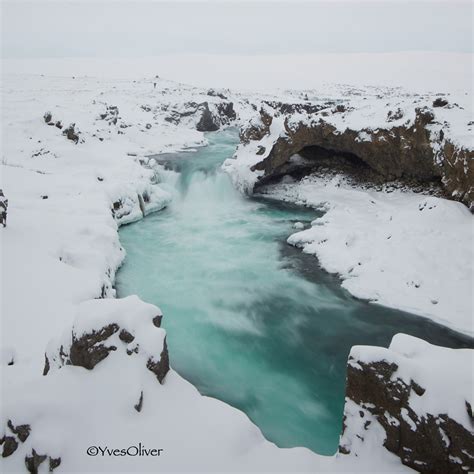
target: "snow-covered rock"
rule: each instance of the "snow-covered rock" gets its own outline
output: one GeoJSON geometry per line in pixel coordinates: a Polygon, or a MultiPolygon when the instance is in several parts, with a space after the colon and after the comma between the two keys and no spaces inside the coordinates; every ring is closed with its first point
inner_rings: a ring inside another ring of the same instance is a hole
{"type": "MultiPolygon", "coordinates": [[[[3,76],[3,107],[2,186],[9,200],[7,228],[0,228],[2,280],[2,337],[1,358],[2,402],[0,408],[1,471],[9,472],[40,471],[77,472],[171,472],[195,471],[208,472],[366,472],[375,465],[383,471],[406,472],[397,457],[380,446],[380,438],[359,447],[356,455],[319,456],[304,448],[282,449],[267,441],[243,413],[216,400],[201,396],[194,387],[172,370],[172,349],[169,369],[164,329],[160,329],[161,311],[133,297],[115,300],[114,275],[124,257],[117,233],[118,227],[166,206],[171,196],[159,184],[159,167],[148,155],[182,150],[206,144],[206,138],[197,129],[203,111],[188,104],[206,104],[221,127],[233,123],[232,109],[240,122],[251,120],[261,103],[254,96],[204,90],[155,78],[122,81],[106,80],[91,76],[46,76],[21,74],[3,76]],[[155,450],[147,456],[127,455],[129,448],[155,450]],[[63,136],[63,124],[74,124],[73,131],[78,140],[63,136]]],[[[273,144],[270,137],[263,137],[259,154],[264,157],[273,144]]],[[[284,124],[282,116],[272,120],[271,138],[284,124]]],[[[252,175],[248,165],[254,158],[249,154],[248,161],[235,161],[252,175]]],[[[364,200],[363,210],[371,206],[364,200]]]]}
{"type": "MultiPolygon", "coordinates": [[[[469,207],[474,205],[474,146],[472,140],[472,123],[470,115],[470,95],[460,93],[456,96],[437,97],[432,94],[411,94],[392,89],[371,89],[353,90],[348,87],[339,89],[339,95],[329,98],[325,92],[311,101],[288,102],[263,101],[260,109],[243,127],[241,134],[242,142],[233,159],[226,162],[224,167],[242,188],[251,191],[257,186],[287,174],[306,174],[321,165],[322,160],[330,158],[334,166],[341,162],[361,163],[382,180],[407,179],[423,182],[440,181],[448,197],[463,202],[469,207]],[[304,153],[309,159],[305,164],[305,170],[299,165],[291,162],[291,158],[297,153],[304,153]]],[[[295,101],[299,97],[290,97],[295,101]]]]}
{"type": "Polygon", "coordinates": [[[398,334],[393,339],[388,349],[364,346],[354,346],[349,355],[344,419],[344,430],[340,440],[340,453],[356,454],[362,445],[376,437],[385,448],[398,456],[404,464],[419,472],[440,473],[462,473],[474,470],[474,421],[472,409],[473,397],[470,375],[474,360],[474,351],[466,349],[454,350],[436,346],[410,336],[398,334]],[[384,433],[380,438],[380,428],[384,433]]]}

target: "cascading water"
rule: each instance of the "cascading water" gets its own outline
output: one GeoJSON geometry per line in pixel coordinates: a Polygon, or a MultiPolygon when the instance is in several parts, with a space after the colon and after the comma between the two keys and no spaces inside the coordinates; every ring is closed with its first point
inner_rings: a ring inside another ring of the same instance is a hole
{"type": "Polygon", "coordinates": [[[210,145],[194,152],[156,157],[173,169],[161,171],[162,185],[173,193],[174,198],[169,208],[120,230],[121,241],[127,251],[126,262],[117,275],[118,296],[134,294],[161,307],[164,313],[163,325],[166,329],[172,366],[204,394],[218,398],[244,411],[257,424],[268,439],[283,447],[305,446],[321,454],[333,454],[336,450],[341,429],[347,356],[352,345],[363,344],[387,346],[395,333],[402,332],[421,337],[431,342],[452,347],[470,346],[470,340],[426,320],[409,314],[356,300],[340,288],[339,280],[318,268],[316,259],[288,246],[285,242],[296,221],[309,222],[318,215],[316,211],[264,199],[244,197],[233,188],[229,178],[219,170],[221,162],[233,153],[238,138],[233,130],[208,135],[210,145]]]}

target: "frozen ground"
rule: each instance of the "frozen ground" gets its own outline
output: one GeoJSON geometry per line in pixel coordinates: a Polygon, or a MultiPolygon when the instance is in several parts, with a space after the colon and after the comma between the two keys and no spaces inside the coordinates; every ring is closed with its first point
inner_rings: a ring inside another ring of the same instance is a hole
{"type": "MultiPolygon", "coordinates": [[[[153,90],[152,79],[120,82],[89,77],[65,78],[34,75],[15,75],[3,78],[3,100],[2,187],[9,200],[7,228],[1,230],[2,262],[2,402],[1,427],[4,435],[12,436],[6,421],[12,420],[13,425],[30,424],[31,434],[12,456],[1,460],[7,472],[24,471],[24,457],[33,451],[63,460],[57,472],[111,470],[222,471],[318,471],[350,468],[366,471],[365,461],[321,457],[304,448],[280,449],[268,442],[244,414],[216,400],[203,397],[187,382],[171,370],[161,386],[139,357],[131,358],[122,351],[115,352],[90,373],[81,367],[65,366],[42,376],[45,351],[57,350],[60,342],[70,337],[71,330],[83,331],[85,326],[99,330],[110,321],[130,325],[142,335],[141,346],[146,354],[161,350],[163,330],[157,330],[156,342],[136,320],[156,314],[159,310],[132,297],[122,300],[96,299],[103,295],[113,297],[113,277],[124,256],[117,234],[118,224],[142,217],[138,195],[148,194],[145,212],[159,209],[168,202],[169,196],[156,182],[156,170],[140,165],[148,153],[168,152],[204,144],[203,134],[192,129],[191,124],[171,125],[159,113],[152,115],[139,106],[166,101],[183,103],[200,92],[163,81],[153,90]],[[140,442],[148,448],[164,448],[162,457],[121,458],[86,455],[86,448],[93,445],[124,449],[140,442]],[[73,121],[80,132],[78,145],[66,138],[60,129],[46,124],[43,117],[46,111],[66,126],[73,121]],[[99,118],[110,105],[118,106],[120,118],[116,125],[99,118]],[[141,392],[145,392],[143,412],[139,413],[133,408],[141,392]],[[123,202],[113,217],[111,209],[117,201],[123,202]]],[[[394,456],[379,450],[380,463],[390,470],[402,470],[394,456]]]]}
{"type": "Polygon", "coordinates": [[[309,176],[298,182],[289,182],[265,188],[265,193],[276,198],[327,210],[324,216],[313,221],[310,228],[291,235],[288,242],[317,257],[321,266],[329,272],[340,275],[343,287],[355,296],[380,304],[427,317],[461,332],[473,335],[472,306],[473,270],[473,247],[474,231],[471,212],[462,204],[444,199],[396,190],[383,191],[355,188],[347,184],[343,176],[338,175],[333,177],[309,176]]]}
{"type": "MultiPolygon", "coordinates": [[[[80,367],[65,366],[43,377],[44,353],[69,334],[72,328],[83,328],[84,320],[98,331],[103,324],[117,319],[136,328],[143,337],[144,351],[161,350],[163,331],[157,329],[156,340],[133,318],[149,318],[158,311],[134,297],[121,300],[96,299],[102,296],[114,297],[113,277],[124,256],[116,233],[119,224],[142,217],[139,195],[148,195],[144,213],[163,208],[170,197],[157,185],[156,170],[141,165],[147,154],[173,151],[205,144],[203,135],[186,122],[177,127],[165,121],[163,114],[148,112],[139,106],[167,102],[182,104],[203,92],[162,80],[154,91],[152,77],[130,81],[75,75],[61,71],[56,75],[16,73],[7,65],[2,87],[2,186],[9,201],[7,228],[0,230],[2,253],[2,348],[2,409],[0,426],[4,434],[11,435],[7,422],[31,424],[31,434],[12,457],[2,459],[2,466],[7,472],[24,471],[24,458],[33,449],[63,460],[57,472],[111,470],[246,471],[370,471],[373,465],[379,471],[405,471],[396,458],[378,447],[380,439],[364,445],[357,458],[347,456],[326,458],[300,448],[283,450],[264,440],[260,432],[242,413],[215,400],[204,397],[172,370],[161,386],[139,361],[143,359],[126,356],[123,351],[115,351],[91,373],[80,367]],[[93,444],[122,449],[140,442],[147,447],[164,448],[163,457],[122,458],[86,456],[85,449],[93,444]],[[65,126],[73,121],[80,132],[78,145],[65,138],[57,127],[46,125],[42,115],[48,111],[65,126]],[[100,118],[111,104],[119,108],[121,119],[116,125],[100,118]],[[132,407],[142,390],[146,395],[141,414],[132,407]],[[117,202],[121,204],[114,217],[111,210],[117,202]]],[[[412,254],[410,263],[418,269],[412,274],[404,268],[403,278],[421,285],[407,302],[412,311],[420,297],[434,308],[447,306],[447,295],[460,296],[462,287],[426,282],[427,274],[437,279],[443,265],[417,264],[425,259],[430,261],[445,237],[439,235],[436,218],[453,220],[464,236],[469,229],[468,214],[454,202],[433,207],[430,199],[422,212],[411,198],[399,197],[408,205],[392,218],[401,223],[406,213],[414,227],[393,232],[393,239],[405,239],[413,231],[426,237],[426,231],[412,214],[433,216],[426,219],[433,226],[432,243],[412,254]]],[[[351,244],[364,255],[371,241],[381,255],[386,247],[375,246],[388,236],[385,228],[375,237],[366,238],[361,223],[349,220],[355,226],[351,244]]],[[[467,238],[458,234],[449,266],[466,276],[471,265],[460,264],[467,238]]],[[[368,212],[374,226],[391,215],[390,199],[376,198],[376,211],[368,212]]],[[[326,215],[338,229],[349,216],[342,204],[326,215]]],[[[361,278],[355,279],[353,289],[365,297],[373,297],[361,278]]],[[[371,269],[364,282],[373,283],[376,263],[365,257],[364,265],[371,269]]],[[[400,262],[389,262],[390,254],[381,257],[389,269],[400,271],[400,262]]],[[[371,209],[371,200],[361,195],[359,209],[371,209]]],[[[456,306],[456,314],[465,312],[467,305],[463,297],[456,306]]],[[[396,295],[393,291],[382,302],[395,305],[396,295]]],[[[335,260],[334,269],[339,272],[342,264],[335,260]]],[[[325,202],[333,195],[329,185],[325,202]]],[[[401,247],[394,256],[400,259],[401,247]]],[[[354,262],[354,253],[346,256],[354,262]]]]}

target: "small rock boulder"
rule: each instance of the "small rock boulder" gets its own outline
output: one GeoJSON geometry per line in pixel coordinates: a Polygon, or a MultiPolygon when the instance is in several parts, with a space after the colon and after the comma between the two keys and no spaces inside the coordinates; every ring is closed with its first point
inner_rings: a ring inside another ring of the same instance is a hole
{"type": "Polygon", "coordinates": [[[4,195],[3,190],[0,189],[0,225],[6,228],[7,218],[8,199],[6,199],[4,195]]]}

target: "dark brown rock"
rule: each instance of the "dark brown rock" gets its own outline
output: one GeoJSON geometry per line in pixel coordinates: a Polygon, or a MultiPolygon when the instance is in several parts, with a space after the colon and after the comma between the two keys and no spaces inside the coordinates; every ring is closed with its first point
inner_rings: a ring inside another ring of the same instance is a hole
{"type": "MultiPolygon", "coordinates": [[[[429,414],[420,417],[410,408],[409,400],[411,396],[423,396],[425,392],[414,380],[409,385],[395,375],[398,365],[383,360],[366,363],[349,358],[348,367],[346,396],[358,405],[374,415],[386,433],[384,447],[400,458],[402,463],[420,472],[437,474],[460,473],[474,470],[474,433],[444,414],[429,414]],[[455,458],[461,459],[462,465],[456,463],[455,458]],[[417,395],[412,395],[412,390],[417,395]]],[[[348,454],[351,448],[342,444],[339,449],[339,453],[348,454]]],[[[344,425],[343,434],[346,428],[344,425]]]]}
{"type": "Polygon", "coordinates": [[[49,472],[53,472],[61,463],[61,458],[53,458],[49,457],[49,472]]]}
{"type": "Polygon", "coordinates": [[[143,404],[143,391],[141,391],[138,403],[134,405],[134,409],[135,408],[137,412],[141,412],[143,404]]]}
{"type": "Polygon", "coordinates": [[[124,329],[122,329],[119,334],[119,339],[124,342],[128,344],[132,342],[135,338],[131,333],[124,329]]]}
{"type": "Polygon", "coordinates": [[[433,101],[433,107],[445,107],[447,104],[448,106],[448,101],[445,99],[440,97],[433,101]]]}
{"type": "Polygon", "coordinates": [[[18,443],[16,439],[14,437],[10,436],[5,436],[1,438],[0,439],[0,445],[3,445],[2,457],[7,457],[11,455],[15,452],[18,447],[18,443]]]}
{"type": "Polygon", "coordinates": [[[106,347],[102,342],[106,341],[110,336],[119,330],[119,325],[112,323],[98,331],[94,331],[91,333],[85,334],[79,338],[76,338],[74,332],[70,349],[69,356],[69,362],[75,366],[81,366],[89,370],[91,370],[100,362],[108,356],[110,351],[115,351],[117,347],[113,346],[106,347]]]}
{"type": "MultiPolygon", "coordinates": [[[[296,154],[306,155],[307,161],[304,169],[299,169],[296,178],[300,178],[321,166],[321,158],[342,157],[364,165],[373,172],[375,179],[380,182],[403,180],[429,186],[436,182],[438,187],[443,187],[447,197],[463,202],[469,207],[474,205],[474,152],[454,145],[441,134],[436,138],[427,126],[434,123],[434,113],[426,107],[416,109],[415,121],[410,125],[405,124],[387,128],[359,130],[347,129],[341,132],[322,118],[308,123],[302,122],[290,127],[286,118],[285,123],[286,134],[279,136],[265,158],[251,168],[263,172],[256,187],[291,173],[290,158],[296,154]],[[369,139],[360,139],[359,133],[364,132],[369,139]],[[436,150],[432,144],[437,140],[440,147],[436,150]],[[319,152],[311,155],[310,150],[319,152]]],[[[240,131],[241,142],[247,143],[251,140],[260,140],[268,134],[273,118],[267,110],[260,109],[260,124],[248,126],[240,131]]],[[[388,111],[393,121],[399,116],[399,112],[388,111]]]]}
{"type": "Polygon", "coordinates": [[[11,421],[12,420],[8,420],[7,424],[12,433],[16,434],[18,438],[21,442],[25,442],[28,437],[29,437],[31,430],[31,428],[29,424],[20,425],[14,426],[11,421]]]}
{"type": "Polygon", "coordinates": [[[45,122],[45,123],[50,124],[50,123],[52,120],[52,113],[48,111],[48,112],[45,113],[43,117],[45,122]]]}
{"type": "Polygon", "coordinates": [[[156,315],[152,320],[154,325],[159,328],[161,327],[162,315],[156,315]]]}
{"type": "Polygon", "coordinates": [[[162,384],[165,377],[169,370],[169,356],[167,347],[166,336],[163,343],[163,349],[160,355],[159,361],[157,361],[152,357],[149,358],[147,362],[147,368],[155,374],[159,382],[162,384]]]}
{"type": "Polygon", "coordinates": [[[47,456],[48,455],[39,455],[33,448],[31,456],[26,456],[25,459],[25,464],[27,469],[30,474],[38,474],[38,470],[40,465],[46,460],[47,456]]]}
{"type": "Polygon", "coordinates": [[[68,126],[68,127],[63,130],[63,134],[67,139],[73,141],[76,145],[79,141],[79,132],[76,131],[74,122],[68,126]]]}

